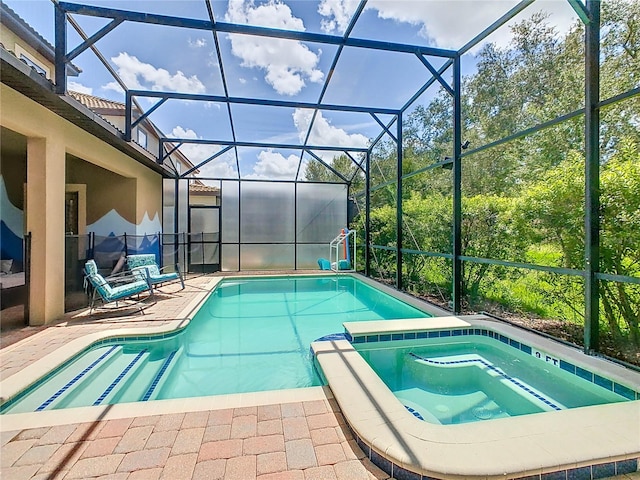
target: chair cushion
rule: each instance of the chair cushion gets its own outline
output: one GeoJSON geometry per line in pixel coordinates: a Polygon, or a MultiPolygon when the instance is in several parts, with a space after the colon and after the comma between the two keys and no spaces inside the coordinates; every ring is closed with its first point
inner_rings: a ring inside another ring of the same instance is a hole
{"type": "Polygon", "coordinates": [[[131,272],[134,277],[138,280],[146,281],[147,277],[147,268],[143,266],[139,266],[141,267],[135,267],[131,269],[131,272]]]}
{"type": "Polygon", "coordinates": [[[152,278],[162,275],[157,265],[155,264],[151,265],[146,266],[147,271],[148,269],[149,275],[152,278]]]}
{"type": "Polygon", "coordinates": [[[137,280],[137,281],[130,283],[118,286],[111,288],[112,292],[108,300],[115,300],[121,298],[127,297],[134,294],[139,293],[148,289],[146,281],[137,280]]]}
{"type": "Polygon", "coordinates": [[[107,282],[102,275],[96,273],[88,277],[90,281],[96,289],[102,298],[107,299],[112,296],[113,290],[111,286],[107,282]]]}
{"type": "Polygon", "coordinates": [[[96,264],[94,260],[88,260],[85,265],[85,270],[87,275],[94,275],[98,273],[97,265],[96,264]]]}
{"type": "Polygon", "coordinates": [[[175,272],[171,273],[169,273],[153,275],[150,274],[150,280],[154,283],[161,283],[169,281],[176,280],[179,278],[179,275],[175,272]]]}
{"type": "Polygon", "coordinates": [[[331,268],[331,266],[330,261],[324,258],[319,258],[317,261],[320,269],[323,270],[330,270],[331,268]]]}
{"type": "Polygon", "coordinates": [[[139,254],[137,255],[129,255],[126,260],[128,267],[132,270],[137,267],[145,266],[156,265],[155,254],[139,254]]]}

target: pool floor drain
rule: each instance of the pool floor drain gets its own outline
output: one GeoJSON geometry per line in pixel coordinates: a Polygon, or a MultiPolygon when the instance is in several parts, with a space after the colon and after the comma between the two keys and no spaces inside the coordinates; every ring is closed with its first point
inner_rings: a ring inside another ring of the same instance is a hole
{"type": "Polygon", "coordinates": [[[482,420],[486,420],[492,418],[493,415],[492,412],[483,407],[474,407],[472,411],[473,415],[477,418],[482,420]]]}

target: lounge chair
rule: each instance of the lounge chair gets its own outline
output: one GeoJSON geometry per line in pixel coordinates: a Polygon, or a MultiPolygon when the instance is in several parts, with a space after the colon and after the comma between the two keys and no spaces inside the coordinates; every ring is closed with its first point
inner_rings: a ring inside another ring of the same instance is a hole
{"type": "MultiPolygon", "coordinates": [[[[85,287],[91,286],[93,291],[91,297],[90,314],[93,310],[95,301],[99,299],[105,305],[115,301],[115,308],[119,308],[118,302],[130,299],[135,296],[147,291],[153,296],[153,288],[144,280],[142,280],[128,273],[112,275],[105,278],[98,271],[97,265],[93,259],[86,262],[84,269],[85,279],[85,287]]],[[[140,304],[140,300],[133,302],[136,304],[140,304]]],[[[131,306],[131,303],[125,303],[126,306],[131,306]]],[[[141,306],[139,311],[143,312],[141,306]]]]}
{"type": "Polygon", "coordinates": [[[127,256],[126,262],[128,268],[137,278],[146,280],[151,288],[166,283],[179,281],[183,290],[185,288],[184,281],[178,265],[176,265],[176,272],[171,272],[163,273],[164,268],[160,268],[156,262],[154,254],[139,254],[127,256]]]}

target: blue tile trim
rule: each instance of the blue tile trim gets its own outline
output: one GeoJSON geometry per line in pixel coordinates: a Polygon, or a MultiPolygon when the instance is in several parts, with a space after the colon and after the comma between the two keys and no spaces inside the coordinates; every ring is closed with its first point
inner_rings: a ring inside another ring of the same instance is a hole
{"type": "Polygon", "coordinates": [[[594,383],[606,389],[613,391],[613,382],[610,380],[606,378],[599,376],[601,375],[594,374],[594,383]]]}
{"type": "Polygon", "coordinates": [[[126,375],[131,369],[142,357],[148,350],[145,349],[138,353],[138,354],[125,368],[98,398],[93,404],[93,406],[100,405],[109,394],[118,384],[126,375]]]}
{"type": "Polygon", "coordinates": [[[611,462],[592,466],[592,479],[596,479],[609,477],[616,476],[615,472],[616,462],[611,462]]]}
{"type": "Polygon", "coordinates": [[[633,473],[638,471],[638,459],[630,459],[628,460],[624,460],[616,462],[616,475],[621,475],[626,474],[633,473]]]}
{"type": "Polygon", "coordinates": [[[314,342],[325,341],[333,341],[346,339],[350,341],[351,341],[350,336],[348,333],[331,333],[333,334],[328,334],[321,337],[315,340],[314,341],[314,342]]]}
{"type": "Polygon", "coordinates": [[[575,365],[572,364],[561,359],[560,362],[560,367],[561,369],[573,374],[576,374],[576,369],[575,365]]]}
{"type": "Polygon", "coordinates": [[[119,345],[114,345],[97,359],[84,369],[72,379],[64,386],[56,392],[38,407],[35,411],[41,411],[48,407],[49,405],[64,393],[94,368],[109,356],[113,351],[119,347],[119,345]]]}
{"type": "Polygon", "coordinates": [[[419,356],[412,352],[408,354],[415,358],[430,364],[441,365],[463,364],[468,363],[480,363],[500,376],[515,385],[521,390],[534,397],[555,410],[561,410],[562,408],[514,378],[506,374],[500,369],[480,358],[474,359],[447,361],[439,361],[419,356]]]}
{"type": "Polygon", "coordinates": [[[422,480],[422,476],[420,474],[408,470],[393,463],[393,478],[396,480],[422,480]]]}
{"type": "Polygon", "coordinates": [[[553,472],[542,474],[541,476],[541,480],[566,480],[566,473],[565,469],[560,471],[553,472]]]}
{"type": "Polygon", "coordinates": [[[406,405],[404,405],[407,410],[420,420],[424,420],[423,416],[416,410],[406,405]]]}
{"type": "Polygon", "coordinates": [[[576,375],[590,382],[593,382],[593,373],[580,367],[576,366],[576,375]]]}
{"type": "Polygon", "coordinates": [[[630,400],[635,400],[637,395],[636,392],[629,388],[625,386],[619,384],[614,382],[614,386],[613,391],[618,394],[621,395],[630,400]]]}
{"type": "Polygon", "coordinates": [[[567,480],[591,480],[591,466],[583,466],[585,467],[580,467],[572,469],[567,470],[567,480]]]}
{"type": "Polygon", "coordinates": [[[148,401],[158,384],[177,352],[177,350],[171,352],[165,361],[148,389],[140,401],[148,401]]]}
{"type": "Polygon", "coordinates": [[[372,448],[370,451],[370,461],[383,470],[387,472],[391,472],[392,468],[392,462],[383,455],[378,453],[372,448]]]}

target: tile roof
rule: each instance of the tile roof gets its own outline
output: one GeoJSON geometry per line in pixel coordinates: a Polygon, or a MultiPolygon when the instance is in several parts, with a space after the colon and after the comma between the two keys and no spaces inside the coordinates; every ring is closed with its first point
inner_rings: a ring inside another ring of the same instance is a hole
{"type": "Polygon", "coordinates": [[[102,109],[107,110],[116,110],[124,112],[125,110],[125,104],[123,103],[106,99],[87,94],[74,91],[68,91],[68,94],[80,102],[87,107],[93,110],[98,110],[102,109]]]}
{"type": "Polygon", "coordinates": [[[204,193],[215,194],[219,193],[219,188],[210,186],[200,183],[191,182],[189,185],[189,191],[193,193],[204,193]]]}

